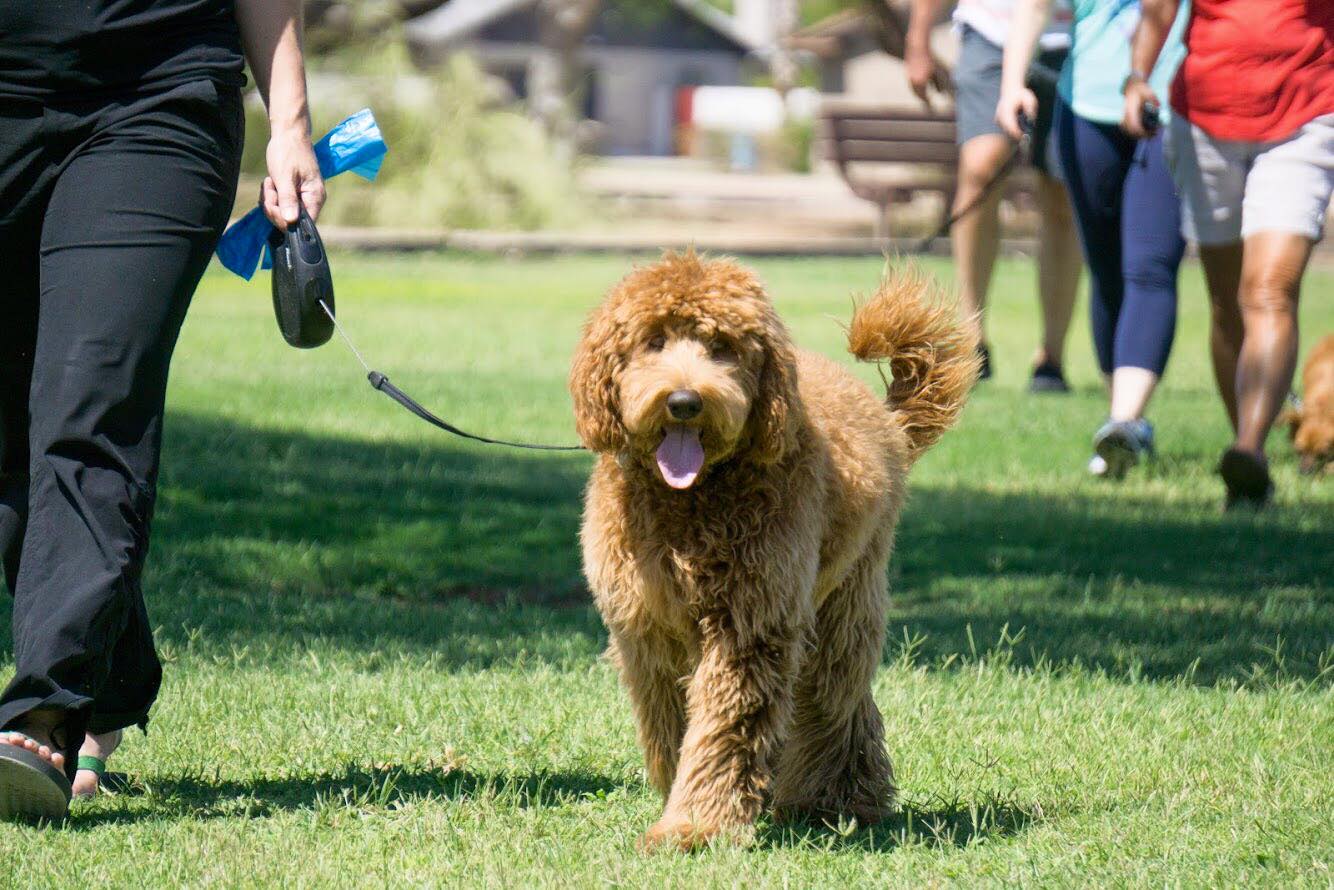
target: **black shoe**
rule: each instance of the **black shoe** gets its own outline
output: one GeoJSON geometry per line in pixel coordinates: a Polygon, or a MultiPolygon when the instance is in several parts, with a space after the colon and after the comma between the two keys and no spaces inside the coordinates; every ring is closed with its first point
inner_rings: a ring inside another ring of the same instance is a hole
{"type": "Polygon", "coordinates": [[[1272,499],[1274,486],[1267,467],[1267,461],[1261,456],[1235,448],[1230,448],[1222,455],[1218,470],[1225,483],[1226,489],[1225,509],[1231,510],[1237,507],[1264,508],[1272,499]]]}
{"type": "Polygon", "coordinates": [[[979,343],[977,349],[977,353],[981,360],[981,368],[978,379],[979,381],[988,380],[992,377],[992,371],[989,347],[984,343],[979,343]]]}
{"type": "Polygon", "coordinates": [[[1029,386],[1029,393],[1056,393],[1061,394],[1068,393],[1070,389],[1064,377],[1062,368],[1059,364],[1049,361],[1045,361],[1034,369],[1029,386]]]}

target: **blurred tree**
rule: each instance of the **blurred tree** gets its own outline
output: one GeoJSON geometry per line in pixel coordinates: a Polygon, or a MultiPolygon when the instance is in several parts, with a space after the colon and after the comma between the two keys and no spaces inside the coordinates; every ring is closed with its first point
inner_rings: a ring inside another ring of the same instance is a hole
{"type": "MultiPolygon", "coordinates": [[[[536,0],[539,39],[546,52],[534,54],[528,65],[527,79],[530,111],[546,130],[562,159],[572,159],[578,150],[580,75],[579,49],[596,19],[602,0],[536,0]]],[[[314,52],[321,53],[382,39],[394,24],[425,14],[445,4],[447,0],[305,0],[307,42],[314,52]]],[[[665,0],[630,0],[646,7],[661,5],[665,0]]]]}
{"type": "Polygon", "coordinates": [[[580,49],[594,23],[601,6],[601,0],[538,0],[537,7],[539,40],[545,51],[533,55],[528,64],[527,81],[530,111],[546,130],[562,161],[572,161],[579,150],[580,98],[583,88],[580,49]]]}
{"type": "MultiPolygon", "coordinates": [[[[859,5],[866,9],[875,23],[877,40],[885,52],[898,59],[904,59],[910,11],[910,0],[846,0],[847,6],[859,5]]],[[[948,68],[937,59],[931,78],[932,87],[942,93],[953,94],[953,80],[948,68]]],[[[941,15],[948,15],[954,4],[946,3],[941,15]]]]}
{"type": "MultiPolygon", "coordinates": [[[[603,0],[536,0],[540,40],[546,51],[532,56],[527,73],[530,112],[546,130],[562,159],[573,159],[579,148],[581,94],[583,87],[579,50],[602,9],[603,0]]],[[[385,39],[395,24],[428,13],[450,0],[306,0],[307,40],[313,52],[320,53],[385,39]]],[[[787,49],[787,37],[801,24],[843,9],[863,8],[875,26],[878,40],[886,52],[902,59],[907,29],[909,0],[771,0],[776,45],[770,57],[771,76],[775,87],[785,90],[799,82],[798,63],[787,49]]],[[[614,0],[619,6],[640,9],[648,16],[662,12],[673,0],[614,0]]],[[[947,91],[953,88],[947,70],[938,64],[934,77],[936,89],[947,91]]],[[[733,12],[734,0],[708,0],[725,11],[733,12]]]]}

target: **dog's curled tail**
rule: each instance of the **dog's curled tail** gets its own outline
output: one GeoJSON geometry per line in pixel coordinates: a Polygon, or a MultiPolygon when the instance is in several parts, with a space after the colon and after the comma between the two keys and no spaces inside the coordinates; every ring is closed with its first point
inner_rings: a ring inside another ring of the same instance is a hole
{"type": "Polygon", "coordinates": [[[919,269],[908,267],[887,273],[875,295],[856,307],[849,330],[849,351],[861,361],[888,362],[893,381],[888,381],[888,402],[906,431],[915,455],[930,447],[955,423],[981,369],[977,338],[960,324],[954,308],[939,290],[919,269]]]}

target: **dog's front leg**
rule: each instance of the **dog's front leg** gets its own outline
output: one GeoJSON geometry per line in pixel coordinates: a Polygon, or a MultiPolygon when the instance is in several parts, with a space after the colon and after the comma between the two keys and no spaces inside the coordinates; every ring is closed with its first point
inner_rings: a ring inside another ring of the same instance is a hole
{"type": "Polygon", "coordinates": [[[650,783],[665,797],[669,794],[676,772],[685,724],[685,710],[682,680],[686,672],[684,654],[662,639],[620,630],[612,632],[610,654],[618,667],[634,707],[639,738],[650,783]]]}
{"type": "Polygon", "coordinates": [[[763,805],[792,710],[791,692],[797,661],[798,627],[781,620],[791,616],[779,613],[777,622],[763,627],[739,628],[732,614],[721,609],[701,619],[701,657],[687,689],[687,725],[677,772],[662,818],[644,836],[644,847],[651,848],[668,842],[689,850],[723,834],[745,842],[763,805]]]}

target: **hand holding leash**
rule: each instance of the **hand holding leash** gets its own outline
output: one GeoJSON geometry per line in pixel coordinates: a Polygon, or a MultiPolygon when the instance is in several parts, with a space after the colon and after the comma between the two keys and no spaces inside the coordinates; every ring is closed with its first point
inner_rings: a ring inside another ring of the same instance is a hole
{"type": "Polygon", "coordinates": [[[1038,102],[1036,94],[1030,88],[1024,87],[1011,93],[1003,94],[999,100],[996,112],[996,122],[1008,136],[1016,140],[1021,140],[1026,133],[1031,133],[1032,128],[1031,121],[1035,119],[1038,111],[1038,102]]]}
{"type": "Polygon", "coordinates": [[[1158,115],[1162,105],[1155,92],[1143,78],[1133,74],[1126,81],[1123,88],[1124,102],[1122,129],[1129,135],[1137,139],[1151,138],[1159,127],[1158,115]]]}

